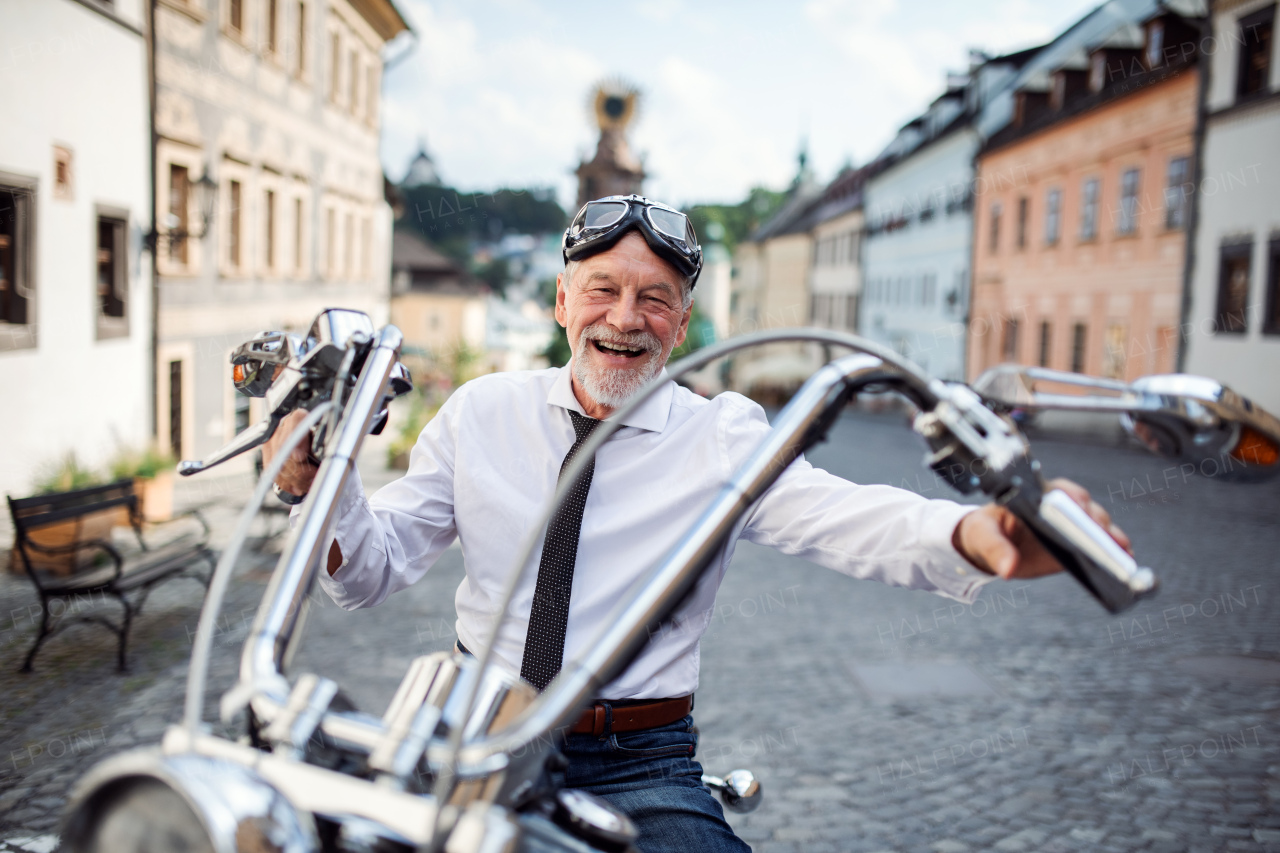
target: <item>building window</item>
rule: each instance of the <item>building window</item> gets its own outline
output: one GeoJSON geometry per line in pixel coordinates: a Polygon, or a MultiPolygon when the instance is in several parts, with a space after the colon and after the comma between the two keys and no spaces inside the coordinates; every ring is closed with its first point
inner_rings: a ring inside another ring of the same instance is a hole
{"type": "Polygon", "coordinates": [[[297,6],[297,29],[296,33],[297,49],[295,72],[298,78],[304,77],[305,73],[308,43],[307,38],[307,4],[300,1],[297,6]]]}
{"type": "Polygon", "coordinates": [[[170,238],[168,242],[168,257],[171,262],[185,266],[188,262],[188,241],[185,236],[189,231],[190,178],[188,168],[184,166],[169,165],[169,182],[168,229],[171,233],[178,232],[184,235],[182,239],[170,238]]]}
{"type": "Polygon", "coordinates": [[[1103,375],[1108,378],[1117,379],[1124,379],[1126,364],[1126,348],[1127,326],[1114,324],[1107,327],[1106,332],[1103,366],[1103,375]]]}
{"type": "Polygon", "coordinates": [[[1029,199],[1026,197],[1020,197],[1018,201],[1018,216],[1016,236],[1016,244],[1018,249],[1024,249],[1026,245],[1026,236],[1029,213],[1029,199]]]}
{"type": "Polygon", "coordinates": [[[1146,60],[1148,69],[1155,69],[1161,64],[1162,52],[1164,48],[1164,27],[1163,22],[1157,19],[1150,24],[1147,30],[1146,47],[1146,60]]]}
{"type": "Polygon", "coordinates": [[[377,68],[371,63],[366,69],[366,118],[370,124],[376,123],[379,96],[377,68]]]}
{"type": "Polygon", "coordinates": [[[990,212],[989,239],[989,251],[993,254],[997,253],[999,244],[999,240],[1000,222],[1002,210],[1000,202],[995,202],[991,205],[990,212]]]}
{"type": "Polygon", "coordinates": [[[362,240],[361,257],[362,263],[361,267],[363,276],[368,279],[372,274],[372,224],[370,218],[366,217],[362,221],[362,240]]]}
{"type": "Polygon", "coordinates": [[[1050,362],[1051,342],[1051,323],[1047,320],[1040,323],[1039,351],[1038,365],[1042,367],[1048,367],[1050,362]]]}
{"type": "Polygon", "coordinates": [[[1166,217],[1166,229],[1181,229],[1186,225],[1187,201],[1191,186],[1188,181],[1188,158],[1184,156],[1171,159],[1168,166],[1165,195],[1166,217]]]}
{"type": "Polygon", "coordinates": [[[325,242],[326,260],[325,272],[331,277],[336,277],[335,253],[336,236],[336,212],[332,207],[326,210],[326,238],[325,242]]]}
{"type": "Polygon", "coordinates": [[[340,35],[335,31],[331,36],[330,84],[330,101],[337,104],[340,91],[340,35]]]}
{"type": "Polygon", "coordinates": [[[127,334],[127,327],[119,323],[126,318],[127,278],[125,245],[126,223],[122,218],[99,216],[97,220],[97,249],[96,254],[98,314],[98,338],[127,334]]]}
{"type": "Polygon", "coordinates": [[[845,298],[846,302],[845,307],[845,327],[849,330],[856,330],[857,326],[858,302],[858,297],[854,294],[848,294],[845,298]]]}
{"type": "Polygon", "coordinates": [[[74,196],[74,177],[72,152],[67,148],[60,146],[54,146],[54,170],[53,193],[54,198],[65,200],[72,200],[74,196]]]}
{"type": "Polygon", "coordinates": [[[1095,93],[1101,91],[1106,82],[1107,72],[1107,65],[1105,52],[1101,51],[1095,51],[1090,58],[1089,85],[1090,91],[1095,93]]]}
{"type": "Polygon", "coordinates": [[[251,422],[250,411],[251,398],[236,392],[233,399],[233,404],[234,430],[237,435],[249,428],[251,422]]]}
{"type": "Polygon", "coordinates": [[[267,0],[266,7],[267,48],[274,55],[278,49],[278,0],[267,0]]]}
{"type": "Polygon", "coordinates": [[[1018,360],[1019,328],[1019,322],[1017,319],[1007,318],[1004,324],[1003,349],[1003,360],[1010,362],[1015,362],[1018,360]]]}
{"type": "Polygon", "coordinates": [[[1139,170],[1135,168],[1124,171],[1122,176],[1120,210],[1120,214],[1116,233],[1123,235],[1129,235],[1134,233],[1137,227],[1139,170]]]}
{"type": "Polygon", "coordinates": [[[303,202],[302,198],[294,198],[294,229],[293,233],[294,239],[294,270],[300,274],[304,271],[303,258],[303,245],[304,225],[303,202]]]}
{"type": "Polygon", "coordinates": [[[1060,236],[1061,189],[1054,188],[1049,191],[1046,199],[1045,240],[1048,245],[1053,246],[1059,242],[1060,236]]]}
{"type": "Polygon", "coordinates": [[[1097,232],[1098,207],[1100,194],[1100,182],[1098,178],[1091,178],[1084,181],[1082,188],[1081,219],[1080,237],[1081,241],[1097,239],[1097,232]]]}
{"type": "Polygon", "coordinates": [[[354,217],[352,213],[348,212],[345,217],[344,242],[344,270],[348,278],[353,276],[355,269],[354,221],[354,217]]]}
{"type": "Polygon", "coordinates": [[[229,184],[229,222],[227,246],[229,264],[233,267],[239,267],[241,263],[242,223],[241,213],[242,193],[242,186],[239,181],[231,180],[229,184]]]}
{"type": "Polygon", "coordinates": [[[1275,9],[1273,5],[1256,13],[1240,19],[1239,32],[1240,55],[1237,80],[1237,96],[1243,98],[1265,93],[1269,88],[1270,66],[1275,9]]]}
{"type": "Polygon", "coordinates": [[[183,454],[182,435],[183,431],[182,416],[182,397],[183,393],[182,380],[182,368],[183,364],[181,360],[173,360],[168,363],[169,383],[169,397],[168,428],[170,450],[173,456],[181,458],[183,454]]]}
{"type": "Polygon", "coordinates": [[[349,56],[349,78],[348,82],[349,98],[348,106],[353,116],[359,116],[359,86],[361,77],[360,72],[360,60],[358,51],[352,50],[349,56]]]}
{"type": "Polygon", "coordinates": [[[243,34],[243,0],[229,0],[228,7],[228,27],[237,35],[243,34]]]}
{"type": "Polygon", "coordinates": [[[1073,325],[1071,367],[1071,372],[1082,373],[1085,369],[1085,362],[1087,331],[1086,323],[1077,323],[1073,325]]]}
{"type": "Polygon", "coordinates": [[[276,264],[275,246],[276,194],[273,190],[266,190],[264,196],[264,257],[265,265],[268,270],[274,269],[276,264]]]}
{"type": "Polygon", "coordinates": [[[1266,287],[1266,311],[1263,324],[1263,334],[1272,335],[1280,335],[1280,237],[1274,237],[1269,241],[1266,287]]]}
{"type": "Polygon", "coordinates": [[[34,339],[28,342],[16,340],[10,332],[13,326],[24,326],[31,322],[30,301],[34,295],[31,268],[33,257],[32,227],[34,223],[34,188],[13,186],[0,186],[0,326],[6,329],[0,337],[0,349],[33,345],[34,339]]]}
{"type": "Polygon", "coordinates": [[[1247,328],[1247,306],[1253,247],[1253,241],[1224,245],[1220,250],[1219,279],[1215,320],[1215,333],[1244,334],[1247,328]]]}

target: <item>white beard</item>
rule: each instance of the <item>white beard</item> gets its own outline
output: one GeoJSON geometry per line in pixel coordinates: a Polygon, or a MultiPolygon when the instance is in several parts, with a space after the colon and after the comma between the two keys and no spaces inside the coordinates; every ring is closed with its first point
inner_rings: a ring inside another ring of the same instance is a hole
{"type": "Polygon", "coordinates": [[[618,409],[660,372],[663,362],[663,346],[656,336],[646,332],[639,332],[625,335],[613,331],[606,326],[597,324],[584,329],[575,348],[572,368],[574,377],[585,392],[599,405],[612,409],[618,409]],[[635,357],[635,367],[623,368],[604,368],[592,364],[590,347],[593,340],[646,349],[648,354],[635,357]]]}

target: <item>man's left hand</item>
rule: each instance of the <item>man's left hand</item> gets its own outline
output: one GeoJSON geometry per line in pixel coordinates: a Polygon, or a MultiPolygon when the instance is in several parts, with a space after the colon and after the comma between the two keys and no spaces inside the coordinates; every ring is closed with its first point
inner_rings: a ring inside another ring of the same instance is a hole
{"type": "MultiPolygon", "coordinates": [[[[994,504],[989,504],[963,517],[953,533],[952,542],[957,551],[978,569],[1006,580],[1035,578],[1063,571],[1063,567],[1044,547],[1025,524],[1004,507],[994,504]]],[[[1087,490],[1070,480],[1056,479],[1048,482],[1047,487],[1061,489],[1078,504],[1127,551],[1132,552],[1130,540],[1125,533],[1112,523],[1109,513],[1098,503],[1092,500],[1087,490]]]]}

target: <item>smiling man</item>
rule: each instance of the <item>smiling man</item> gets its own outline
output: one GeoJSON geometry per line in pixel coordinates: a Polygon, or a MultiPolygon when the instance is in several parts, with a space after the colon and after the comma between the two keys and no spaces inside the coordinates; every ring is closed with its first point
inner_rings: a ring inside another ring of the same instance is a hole
{"type": "MultiPolygon", "coordinates": [[[[488,375],[461,386],[422,432],[405,476],[366,499],[356,476],[339,504],[324,590],[345,609],[371,606],[420,579],[456,537],[461,543],[466,573],[456,595],[458,648],[465,653],[488,638],[525,533],[539,518],[561,472],[596,426],[657,375],[685,337],[702,256],[688,218],[670,207],[631,195],[587,203],[563,237],[565,268],[558,281],[555,316],[566,329],[574,357],[567,368],[488,375]]],[[[717,589],[740,537],[852,576],[932,592],[969,603],[992,577],[1031,578],[1061,570],[1018,520],[999,506],[966,507],[881,485],[857,486],[798,459],[752,509],[671,622],[675,629],[657,633],[629,668],[604,690],[566,737],[567,783],[609,799],[638,825],[642,852],[747,850],[725,821],[719,804],[702,784],[691,711],[698,680],[700,638],[710,619],[717,589]]],[[[521,616],[504,619],[493,652],[498,661],[539,690],[589,646],[619,599],[668,551],[770,429],[760,406],[732,392],[706,400],[669,381],[624,420],[549,524],[541,550],[524,569],[512,609],[521,616]]],[[[316,470],[297,450],[277,482],[283,490],[306,494],[316,470]]],[[[1079,485],[1055,481],[1105,526],[1111,520],[1079,485]]],[[[290,431],[291,421],[266,448],[271,455],[290,431]]]]}

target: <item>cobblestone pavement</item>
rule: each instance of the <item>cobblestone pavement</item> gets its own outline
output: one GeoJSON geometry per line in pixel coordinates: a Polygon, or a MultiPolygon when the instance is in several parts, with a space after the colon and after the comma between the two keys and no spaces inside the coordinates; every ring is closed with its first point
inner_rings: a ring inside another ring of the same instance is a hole
{"type": "MultiPolygon", "coordinates": [[[[1068,577],[987,587],[975,606],[862,582],[744,543],[723,586],[703,649],[703,680],[694,713],[702,733],[700,756],[709,773],[750,766],[766,785],[766,803],[754,814],[730,819],[757,851],[1181,851],[1280,850],[1280,637],[1274,555],[1280,550],[1280,485],[1243,486],[1195,475],[1133,450],[1044,439],[1034,443],[1048,473],[1072,477],[1090,488],[1132,536],[1140,558],[1161,572],[1162,594],[1120,617],[1110,617],[1068,577]]],[[[138,627],[133,671],[122,677],[111,670],[111,645],[102,629],[77,628],[49,643],[32,678],[13,673],[32,632],[23,610],[32,598],[19,583],[1,581],[0,687],[6,698],[0,720],[0,839],[36,838],[30,849],[47,849],[66,788],[90,764],[121,748],[152,741],[179,712],[189,639],[198,610],[199,588],[162,587],[138,627]]],[[[463,567],[455,547],[421,583],[374,610],[347,613],[318,598],[294,669],[333,676],[365,710],[381,710],[412,657],[453,643],[453,593],[463,567]]],[[[815,463],[858,482],[888,482],[935,497],[952,497],[918,465],[923,448],[902,426],[900,416],[852,414],[838,422],[830,442],[810,454],[815,463]]],[[[241,571],[221,621],[211,706],[231,678],[238,644],[273,558],[267,553],[241,571]]],[[[224,537],[246,486],[212,510],[224,537]]],[[[389,476],[362,465],[371,487],[389,476]]]]}

